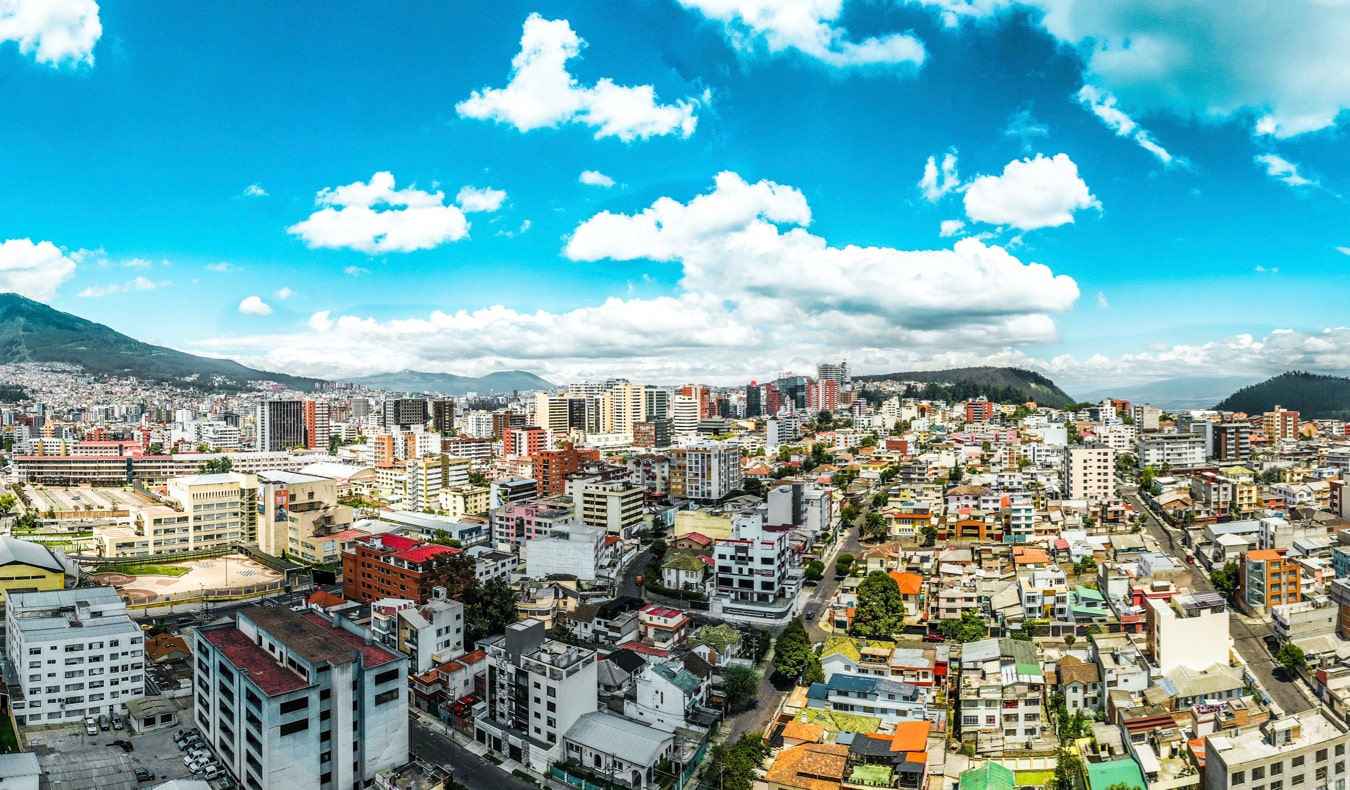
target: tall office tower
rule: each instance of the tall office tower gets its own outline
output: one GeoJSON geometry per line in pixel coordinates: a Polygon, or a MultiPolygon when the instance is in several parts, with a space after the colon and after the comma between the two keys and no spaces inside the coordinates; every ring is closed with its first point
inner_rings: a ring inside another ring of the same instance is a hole
{"type": "Polygon", "coordinates": [[[627,381],[620,380],[613,383],[608,394],[612,396],[613,430],[618,433],[632,433],[634,424],[644,420],[644,387],[640,385],[635,385],[627,381]]]}
{"type": "Polygon", "coordinates": [[[643,418],[647,421],[670,418],[670,394],[669,390],[649,387],[644,392],[643,418]]]}
{"type": "Polygon", "coordinates": [[[745,417],[750,418],[759,417],[764,413],[763,406],[763,393],[762,388],[752,381],[746,388],[746,402],[745,417]]]}
{"type": "Polygon", "coordinates": [[[697,434],[700,416],[699,402],[696,398],[684,395],[675,396],[673,407],[673,431],[677,434],[697,434]]]}
{"type": "Polygon", "coordinates": [[[782,410],[784,403],[784,399],[780,390],[774,384],[766,384],[764,387],[764,414],[770,416],[775,416],[782,410]]]}
{"type": "Polygon", "coordinates": [[[449,437],[454,431],[454,404],[452,399],[439,399],[431,402],[431,417],[433,424],[433,432],[449,437]]]}
{"type": "Polygon", "coordinates": [[[257,447],[260,452],[275,452],[306,446],[305,433],[305,408],[303,400],[271,400],[259,403],[257,407],[257,447]]]}
{"type": "Polygon", "coordinates": [[[315,401],[304,401],[303,411],[305,438],[305,447],[309,449],[319,449],[328,450],[330,443],[330,407],[327,402],[315,401]]]}
{"type": "Polygon", "coordinates": [[[424,425],[430,418],[428,401],[424,399],[397,399],[383,402],[383,424],[385,428],[392,430],[424,425]]]}

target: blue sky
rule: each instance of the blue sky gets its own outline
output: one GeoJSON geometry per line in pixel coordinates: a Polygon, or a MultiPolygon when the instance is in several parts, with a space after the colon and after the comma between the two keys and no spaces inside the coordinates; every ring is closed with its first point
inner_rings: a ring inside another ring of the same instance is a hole
{"type": "Polygon", "coordinates": [[[1341,327],[1350,244],[1345,197],[1350,181],[1343,109],[1350,106],[1350,6],[1302,0],[1232,4],[1217,0],[641,0],[609,3],[329,3],[321,15],[291,4],[244,2],[188,9],[177,3],[19,0],[0,9],[0,285],[153,342],[278,370],[332,377],[410,368],[470,374],[524,367],[559,382],[616,375],[652,382],[739,382],[846,356],[862,372],[989,363],[1037,367],[1071,389],[1203,374],[1263,376],[1290,368],[1343,372],[1350,367],[1350,331],[1341,327]]]}

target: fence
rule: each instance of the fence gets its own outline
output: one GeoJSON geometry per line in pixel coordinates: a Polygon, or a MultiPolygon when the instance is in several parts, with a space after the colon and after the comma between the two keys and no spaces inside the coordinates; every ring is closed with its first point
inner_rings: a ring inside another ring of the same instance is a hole
{"type": "Polygon", "coordinates": [[[281,580],[242,587],[202,589],[176,593],[140,595],[134,597],[126,596],[127,608],[133,610],[141,610],[176,604],[230,602],[260,597],[282,590],[285,586],[281,580]]]}

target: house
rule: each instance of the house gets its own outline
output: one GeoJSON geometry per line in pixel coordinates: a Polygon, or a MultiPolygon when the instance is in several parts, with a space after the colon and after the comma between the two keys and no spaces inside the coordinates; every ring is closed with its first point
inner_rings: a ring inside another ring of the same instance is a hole
{"type": "Polygon", "coordinates": [[[634,695],[625,701],[624,714],[627,718],[642,722],[657,729],[673,732],[678,728],[706,731],[720,718],[719,713],[706,706],[709,690],[709,678],[701,678],[676,660],[643,667],[634,676],[634,695]]]}
{"type": "Polygon", "coordinates": [[[598,778],[634,790],[648,790],[664,780],[655,769],[660,762],[672,756],[675,750],[675,735],[671,732],[666,732],[602,711],[592,711],[579,716],[563,736],[563,768],[576,767],[598,778]]]}
{"type": "Polygon", "coordinates": [[[899,588],[904,607],[906,619],[918,617],[921,613],[921,602],[924,585],[923,577],[916,573],[900,572],[891,572],[890,575],[899,588]]]}
{"type": "Polygon", "coordinates": [[[664,649],[671,649],[681,644],[685,639],[691,621],[687,614],[681,610],[650,603],[638,612],[638,638],[645,643],[664,649]]]}
{"type": "Polygon", "coordinates": [[[836,744],[805,744],[781,750],[766,773],[765,780],[768,790],[837,790],[843,781],[848,762],[850,747],[836,744]]]}
{"type": "Polygon", "coordinates": [[[167,633],[163,633],[146,639],[145,644],[145,657],[156,663],[165,663],[189,658],[191,654],[186,641],[179,636],[167,633]]]}
{"type": "Polygon", "coordinates": [[[671,590],[700,589],[704,586],[709,566],[707,561],[698,553],[690,551],[670,551],[664,559],[661,566],[663,586],[671,590]]]}
{"type": "Polygon", "coordinates": [[[1103,699],[1100,669],[1097,664],[1085,662],[1072,655],[1060,659],[1056,670],[1058,686],[1065,699],[1066,708],[1071,714],[1081,710],[1085,712],[1092,711],[1101,712],[1103,699]]]}
{"type": "MultiPolygon", "coordinates": [[[[881,767],[886,769],[887,786],[909,790],[918,790],[926,785],[928,737],[932,726],[928,721],[898,722],[892,734],[863,733],[854,738],[850,745],[850,762],[855,773],[862,766],[881,767]]],[[[877,779],[875,775],[868,777],[865,772],[855,782],[850,775],[850,784],[870,784],[866,779],[877,779]]]]}
{"type": "Polygon", "coordinates": [[[635,677],[647,664],[646,659],[640,654],[628,649],[619,649],[610,653],[597,663],[597,681],[599,698],[602,705],[619,713],[623,712],[625,699],[632,693],[635,686],[635,677]]]}
{"type": "Polygon", "coordinates": [[[744,640],[742,632],[732,626],[724,624],[706,625],[700,628],[693,637],[686,641],[686,647],[713,667],[722,666],[740,656],[744,648],[744,640]]]}
{"type": "Polygon", "coordinates": [[[943,718],[945,711],[935,707],[930,709],[926,703],[923,690],[913,685],[882,678],[858,676],[837,673],[827,678],[826,683],[813,683],[807,691],[807,708],[834,713],[859,714],[878,717],[883,724],[894,724],[904,721],[919,721],[943,718]]]}

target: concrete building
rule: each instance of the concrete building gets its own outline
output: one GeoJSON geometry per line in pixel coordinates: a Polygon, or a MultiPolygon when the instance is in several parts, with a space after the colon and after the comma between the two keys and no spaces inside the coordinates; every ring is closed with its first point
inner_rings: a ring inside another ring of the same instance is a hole
{"type": "Polygon", "coordinates": [[[475,721],[475,738],[496,752],[541,772],[562,757],[562,739],[580,717],[598,709],[598,689],[595,651],[547,639],[543,621],[529,619],[508,625],[505,634],[485,641],[488,658],[486,713],[475,721]]]}
{"type": "Polygon", "coordinates": [[[1078,445],[1066,448],[1065,456],[1064,477],[1065,492],[1068,499],[1099,502],[1111,499],[1114,495],[1114,470],[1115,452],[1108,447],[1096,445],[1078,445]]]}
{"type": "Polygon", "coordinates": [[[716,541],[714,553],[715,593],[718,598],[741,603],[770,604],[796,590],[790,572],[793,568],[792,554],[787,531],[771,531],[765,528],[760,517],[756,515],[739,515],[732,519],[732,536],[716,541]]]}
{"type": "Polygon", "coordinates": [[[461,553],[458,549],[435,544],[429,544],[395,534],[358,536],[344,543],[342,552],[343,594],[345,598],[367,604],[385,598],[407,598],[420,604],[431,600],[434,588],[451,586],[452,580],[452,558],[461,553]]]}
{"type": "Polygon", "coordinates": [[[698,501],[715,501],[740,488],[742,483],[741,448],[735,445],[712,442],[704,442],[685,447],[670,450],[670,497],[677,499],[686,499],[698,501]]]}
{"type": "Polygon", "coordinates": [[[1206,460],[1206,441],[1203,435],[1188,433],[1158,433],[1145,435],[1140,438],[1138,463],[1140,470],[1150,466],[1157,471],[1163,470],[1165,464],[1168,469],[1192,469],[1204,467],[1206,460]]]}
{"type": "Polygon", "coordinates": [[[290,556],[310,564],[334,563],[340,560],[343,535],[352,529],[354,512],[351,507],[338,504],[338,482],[331,478],[291,472],[268,472],[257,475],[257,537],[260,551],[275,556],[290,556]]]}
{"type": "Polygon", "coordinates": [[[465,516],[486,514],[490,509],[490,489],[485,486],[475,486],[466,484],[442,489],[439,495],[439,509],[452,518],[461,518],[465,516]]]}
{"type": "Polygon", "coordinates": [[[404,507],[419,511],[434,510],[439,507],[441,491],[450,488],[469,485],[470,460],[466,458],[455,458],[439,453],[432,453],[408,460],[405,469],[405,492],[404,507]]]}
{"type": "Polygon", "coordinates": [[[220,759],[248,790],[283,787],[296,790],[344,790],[368,786],[377,773],[408,762],[408,658],[373,642],[367,630],[340,616],[328,617],[316,612],[299,613],[284,607],[246,607],[238,612],[233,622],[202,627],[195,633],[195,722],[220,759]]]}
{"type": "Polygon", "coordinates": [[[6,595],[12,592],[52,591],[65,589],[65,567],[59,556],[51,549],[43,545],[6,536],[0,536],[0,605],[4,604],[6,595]]]}
{"type": "Polygon", "coordinates": [[[1273,622],[1273,634],[1282,646],[1291,642],[1303,648],[1306,654],[1320,652],[1312,649],[1314,640],[1334,635],[1336,631],[1338,618],[1338,606],[1324,595],[1298,602],[1273,606],[1269,609],[1273,622]]]}
{"type": "Polygon", "coordinates": [[[1249,423],[1236,421],[1209,422],[1205,426],[1206,448],[1207,455],[1219,463],[1244,463],[1251,458],[1251,445],[1250,441],[1251,427],[1249,423]]]}
{"type": "Polygon", "coordinates": [[[125,604],[113,587],[98,587],[81,589],[37,592],[10,592],[5,612],[7,658],[18,685],[9,685],[12,708],[17,724],[29,726],[78,721],[84,717],[116,713],[121,704],[144,693],[144,658],[143,631],[127,613],[125,604]]]}
{"type": "Polygon", "coordinates": [[[252,475],[229,472],[172,478],[167,484],[166,504],[146,506],[132,510],[129,527],[111,527],[98,530],[96,538],[103,546],[104,557],[145,557],[195,553],[226,549],[238,543],[256,540],[258,523],[256,482],[252,475]]]}
{"type": "Polygon", "coordinates": [[[463,604],[448,597],[444,587],[435,587],[430,602],[419,605],[409,599],[383,599],[371,605],[371,629],[375,640],[410,657],[410,672],[421,674],[464,654],[465,625],[463,604]]]}
{"type": "Polygon", "coordinates": [[[605,549],[605,532],[600,529],[582,526],[570,526],[557,529],[546,537],[539,537],[525,541],[524,548],[525,571],[528,576],[539,579],[556,574],[571,575],[582,581],[595,581],[602,563],[605,549]]]}
{"type": "Polygon", "coordinates": [[[1263,614],[1268,608],[1285,604],[1297,603],[1302,600],[1299,565],[1287,556],[1288,549],[1262,549],[1240,553],[1239,561],[1239,584],[1235,598],[1247,612],[1263,614]]]}
{"type": "Polygon", "coordinates": [[[1236,732],[1215,733],[1206,737],[1204,746],[1205,762],[1203,790],[1278,790],[1282,788],[1333,788],[1343,790],[1346,776],[1346,747],[1350,738],[1343,726],[1316,710],[1274,720],[1236,732]]]}
{"type": "Polygon", "coordinates": [[[563,754],[565,762],[578,766],[593,774],[611,778],[616,785],[634,790],[649,790],[665,780],[655,769],[660,762],[674,755],[675,735],[602,711],[595,711],[583,714],[565,733],[563,754]]]}
{"type": "Polygon", "coordinates": [[[1145,597],[1147,605],[1148,647],[1159,670],[1165,675],[1181,665],[1202,672],[1215,664],[1228,665],[1230,652],[1229,615],[1224,597],[1210,591],[1182,593],[1168,598],[1145,597]]]}
{"type": "Polygon", "coordinates": [[[568,481],[568,493],[572,497],[574,510],[583,524],[603,530],[609,534],[629,538],[643,524],[644,488],[621,482],[596,482],[585,479],[568,481]]]}
{"type": "Polygon", "coordinates": [[[290,450],[297,447],[307,447],[305,432],[305,409],[304,402],[299,400],[267,400],[258,404],[256,411],[257,449],[261,452],[273,452],[290,450]]]}
{"type": "Polygon", "coordinates": [[[1298,411],[1288,410],[1276,405],[1272,411],[1264,413],[1262,417],[1263,430],[1270,441],[1275,442],[1297,439],[1299,432],[1299,419],[1300,415],[1298,411]]]}

